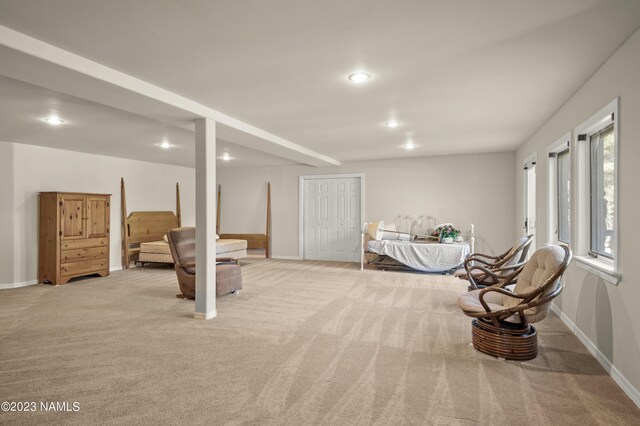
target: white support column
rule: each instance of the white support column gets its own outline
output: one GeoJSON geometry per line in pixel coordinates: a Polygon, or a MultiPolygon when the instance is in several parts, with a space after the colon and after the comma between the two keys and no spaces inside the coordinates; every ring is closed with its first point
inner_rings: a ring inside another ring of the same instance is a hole
{"type": "Polygon", "coordinates": [[[216,225],[215,221],[216,201],[216,122],[210,119],[203,118],[195,120],[196,186],[196,272],[195,319],[212,319],[217,315],[216,308],[216,250],[215,243],[216,225]]]}

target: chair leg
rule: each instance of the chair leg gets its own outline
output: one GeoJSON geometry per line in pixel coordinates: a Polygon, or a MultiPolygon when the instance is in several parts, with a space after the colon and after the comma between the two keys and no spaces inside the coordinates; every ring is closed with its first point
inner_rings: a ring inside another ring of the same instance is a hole
{"type": "Polygon", "coordinates": [[[472,342],[475,349],[491,356],[512,360],[524,361],[536,358],[538,353],[538,346],[537,331],[533,326],[528,325],[521,329],[501,328],[480,319],[474,319],[472,322],[472,342]]]}

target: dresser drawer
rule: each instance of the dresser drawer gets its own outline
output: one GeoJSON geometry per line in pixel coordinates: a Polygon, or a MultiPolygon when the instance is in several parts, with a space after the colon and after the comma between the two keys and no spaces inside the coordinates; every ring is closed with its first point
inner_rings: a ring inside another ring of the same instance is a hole
{"type": "Polygon", "coordinates": [[[70,250],[62,250],[60,254],[60,263],[66,263],[94,259],[99,259],[104,258],[108,256],[109,251],[107,247],[92,247],[90,248],[85,248],[70,250]]]}
{"type": "Polygon", "coordinates": [[[83,248],[98,247],[108,247],[109,243],[109,238],[90,238],[88,239],[79,239],[75,240],[61,241],[61,250],[70,250],[83,248]]]}
{"type": "Polygon", "coordinates": [[[65,276],[73,275],[86,274],[93,273],[106,270],[108,269],[109,262],[107,258],[102,259],[89,260],[74,262],[65,263],[60,265],[60,275],[64,277],[65,276]]]}

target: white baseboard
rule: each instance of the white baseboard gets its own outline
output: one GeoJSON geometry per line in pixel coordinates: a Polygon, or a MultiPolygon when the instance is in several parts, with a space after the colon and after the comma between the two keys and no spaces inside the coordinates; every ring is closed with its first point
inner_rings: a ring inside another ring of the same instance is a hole
{"type": "Polygon", "coordinates": [[[1,284],[0,285],[0,290],[7,289],[11,289],[24,287],[38,284],[38,280],[31,280],[27,281],[17,283],[1,284]]]}
{"type": "Polygon", "coordinates": [[[206,313],[196,312],[194,314],[194,318],[196,319],[203,320],[207,320],[215,318],[217,316],[217,312],[215,309],[214,311],[206,313]]]}
{"type": "Polygon", "coordinates": [[[303,260],[298,256],[272,256],[271,258],[273,259],[286,260],[303,260]]]}
{"type": "Polygon", "coordinates": [[[578,338],[620,387],[639,408],[640,406],[640,391],[633,386],[611,362],[581,330],[577,326],[571,319],[554,304],[551,304],[551,309],[578,338]]]}
{"type": "MultiPolygon", "coordinates": [[[[0,285],[0,290],[7,289],[11,289],[24,287],[38,284],[38,280],[31,280],[27,281],[15,283],[1,284],[0,285]]],[[[114,267],[110,268],[110,272],[112,272],[122,270],[122,266],[116,266],[118,267],[114,267]]]]}

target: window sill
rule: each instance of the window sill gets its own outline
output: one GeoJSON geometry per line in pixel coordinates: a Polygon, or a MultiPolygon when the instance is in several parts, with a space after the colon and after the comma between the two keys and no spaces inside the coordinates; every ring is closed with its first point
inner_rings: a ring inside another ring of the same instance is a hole
{"type": "Polygon", "coordinates": [[[613,265],[604,262],[587,256],[574,256],[577,266],[597,276],[614,285],[618,285],[622,278],[622,274],[615,271],[613,265]]]}

